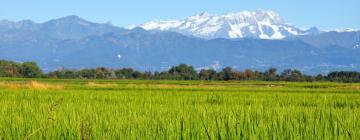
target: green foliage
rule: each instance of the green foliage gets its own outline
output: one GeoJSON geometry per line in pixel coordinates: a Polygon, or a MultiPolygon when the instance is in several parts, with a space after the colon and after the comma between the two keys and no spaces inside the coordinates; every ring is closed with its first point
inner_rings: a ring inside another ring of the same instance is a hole
{"type": "Polygon", "coordinates": [[[335,72],[332,72],[327,75],[329,76],[327,76],[330,81],[334,81],[351,82],[360,82],[360,74],[359,72],[349,71],[348,72],[344,71],[339,71],[335,72]]]}
{"type": "Polygon", "coordinates": [[[287,69],[285,70],[281,73],[280,78],[285,81],[305,81],[306,79],[306,77],[300,72],[302,71],[296,70],[287,69]]]}
{"type": "Polygon", "coordinates": [[[279,77],[277,73],[277,69],[275,68],[270,68],[269,70],[265,71],[263,77],[264,75],[264,80],[267,81],[278,81],[279,80],[278,77],[279,77]]]}
{"type": "Polygon", "coordinates": [[[30,84],[33,79],[16,79],[10,78],[0,80],[0,139],[300,139],[360,139],[360,84],[330,83],[301,83],[271,82],[203,81],[117,80],[70,80],[48,79],[37,80],[38,85],[45,85],[58,88],[49,89],[33,88],[20,88],[19,84],[30,84]]]}
{"type": "Polygon", "coordinates": [[[27,78],[37,78],[42,76],[43,75],[41,70],[37,65],[35,62],[25,62],[21,64],[21,68],[20,72],[22,75],[22,77],[27,78]]]}
{"type": "Polygon", "coordinates": [[[21,72],[21,64],[9,61],[1,60],[0,61],[0,77],[20,77],[21,75],[20,70],[21,72]]]}
{"type": "Polygon", "coordinates": [[[212,69],[203,69],[198,72],[191,66],[185,64],[181,64],[177,66],[172,66],[169,70],[161,72],[143,72],[134,70],[130,68],[116,69],[112,69],[101,67],[94,69],[88,69],[72,70],[64,68],[62,69],[43,74],[41,70],[36,63],[32,62],[16,63],[16,62],[0,60],[0,77],[11,77],[34,78],[46,77],[49,78],[72,79],[145,79],[149,80],[153,79],[160,80],[224,80],[222,81],[236,80],[269,81],[279,81],[302,82],[324,81],[341,82],[345,82],[349,83],[354,82],[360,82],[360,73],[352,71],[344,71],[332,72],[327,75],[318,75],[314,76],[310,75],[304,75],[301,71],[297,70],[287,69],[279,74],[277,73],[277,69],[271,68],[263,72],[246,69],[244,71],[240,71],[227,67],[218,72],[212,69]]]}
{"type": "Polygon", "coordinates": [[[0,60],[0,77],[15,77],[34,78],[39,78],[43,76],[41,69],[39,68],[35,62],[30,62],[18,63],[10,61],[0,60]]]}
{"type": "Polygon", "coordinates": [[[198,76],[197,77],[197,73],[192,66],[189,66],[185,64],[180,64],[180,65],[172,67],[168,72],[170,76],[172,79],[181,80],[196,80],[198,76]]]}
{"type": "Polygon", "coordinates": [[[216,80],[217,76],[217,72],[215,70],[211,69],[205,70],[207,69],[202,69],[199,73],[199,78],[202,80],[216,80]]]}

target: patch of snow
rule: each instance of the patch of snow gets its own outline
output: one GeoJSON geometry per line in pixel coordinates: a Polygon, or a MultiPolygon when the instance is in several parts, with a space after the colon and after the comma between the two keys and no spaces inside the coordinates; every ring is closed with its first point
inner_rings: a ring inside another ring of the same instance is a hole
{"type": "Polygon", "coordinates": [[[355,32],[360,31],[360,29],[344,28],[346,29],[340,29],[330,30],[326,30],[324,31],[329,32],[333,31],[341,33],[342,32],[355,32]]]}
{"type": "Polygon", "coordinates": [[[178,26],[183,22],[179,21],[157,21],[159,22],[155,21],[151,21],[153,22],[149,22],[145,24],[142,26],[141,27],[146,30],[151,30],[155,29],[160,30],[166,30],[177,27],[178,26]]]}
{"type": "Polygon", "coordinates": [[[230,13],[223,15],[214,15],[207,13],[198,14],[184,19],[177,20],[157,21],[151,21],[137,26],[141,27],[147,30],[175,31],[186,35],[190,35],[194,36],[208,39],[219,38],[244,38],[246,37],[264,39],[282,39],[289,36],[294,35],[299,35],[301,30],[287,24],[284,21],[276,12],[263,10],[258,10],[254,11],[244,11],[237,13],[230,13]]]}
{"type": "Polygon", "coordinates": [[[357,44],[352,47],[355,49],[356,49],[360,47],[360,45],[358,44],[357,44]]]}
{"type": "Polygon", "coordinates": [[[298,32],[293,30],[293,28],[289,27],[284,27],[285,30],[294,35],[299,35],[299,33],[298,32]]]}
{"type": "Polygon", "coordinates": [[[136,25],[131,25],[127,27],[124,28],[129,29],[130,29],[130,30],[135,28],[139,26],[136,25]]]}

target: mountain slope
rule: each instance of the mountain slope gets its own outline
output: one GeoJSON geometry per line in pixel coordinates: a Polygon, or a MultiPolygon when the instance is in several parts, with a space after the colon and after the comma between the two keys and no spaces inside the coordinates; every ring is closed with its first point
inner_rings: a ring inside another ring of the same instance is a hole
{"type": "Polygon", "coordinates": [[[308,74],[325,73],[329,71],[340,70],[360,70],[360,63],[359,32],[331,32],[317,33],[318,30],[314,28],[308,31],[310,35],[295,36],[280,40],[265,40],[253,38],[229,39],[224,38],[208,39],[204,39],[169,31],[150,31],[140,28],[136,28],[129,30],[105,24],[93,23],[74,16],[70,16],[42,23],[35,23],[31,21],[27,21],[13,22],[4,20],[0,22],[0,59],[4,59],[18,61],[36,61],[44,71],[52,71],[63,67],[75,69],[101,67],[120,68],[129,67],[140,70],[147,71],[160,71],[168,69],[169,67],[183,63],[195,66],[197,69],[206,68],[213,68],[219,70],[227,66],[242,70],[247,68],[251,68],[257,70],[264,70],[274,66],[280,70],[287,68],[299,69],[308,74]]]}
{"type": "Polygon", "coordinates": [[[296,39],[299,39],[314,46],[320,47],[322,48],[332,46],[341,46],[341,47],[357,49],[359,47],[360,43],[360,31],[350,31],[342,32],[332,31],[328,31],[330,32],[325,32],[321,34],[309,36],[297,36],[296,39]]]}
{"type": "Polygon", "coordinates": [[[358,58],[360,51],[356,51],[342,47],[333,47],[321,48],[310,45],[300,40],[270,40],[248,39],[233,40],[225,39],[217,39],[207,40],[186,36],[173,32],[151,32],[138,28],[115,33],[109,33],[102,35],[96,35],[74,40],[66,40],[55,42],[53,47],[32,45],[0,47],[0,59],[6,59],[20,61],[37,61],[45,71],[50,71],[64,67],[75,69],[88,68],[103,66],[113,68],[120,68],[129,67],[140,70],[147,71],[160,71],[168,69],[171,66],[183,63],[189,64],[194,66],[198,69],[203,68],[213,68],[219,70],[224,67],[230,66],[236,69],[243,69],[250,68],[258,70],[264,70],[274,66],[280,70],[287,68],[295,68],[311,74],[318,73],[324,73],[333,70],[355,70],[359,69],[360,63],[360,58],[358,58]]]}
{"type": "Polygon", "coordinates": [[[192,36],[199,37],[207,39],[220,38],[244,38],[267,39],[282,39],[288,37],[300,35],[310,34],[316,34],[320,32],[316,29],[312,29],[308,31],[304,31],[285,23],[283,19],[276,13],[272,11],[257,10],[255,11],[245,11],[237,13],[233,13],[222,15],[212,15],[207,13],[203,13],[180,20],[158,21],[154,21],[142,24],[138,26],[148,30],[173,31],[192,36]]]}
{"type": "Polygon", "coordinates": [[[111,32],[119,32],[125,29],[117,27],[107,24],[102,24],[90,22],[80,18],[76,16],[68,16],[62,18],[51,20],[47,22],[43,23],[37,23],[27,20],[17,22],[13,22],[5,20],[0,20],[0,40],[5,41],[12,41],[12,40],[16,41],[20,40],[29,41],[39,41],[51,39],[58,40],[75,39],[79,39],[91,35],[100,35],[111,32]]]}

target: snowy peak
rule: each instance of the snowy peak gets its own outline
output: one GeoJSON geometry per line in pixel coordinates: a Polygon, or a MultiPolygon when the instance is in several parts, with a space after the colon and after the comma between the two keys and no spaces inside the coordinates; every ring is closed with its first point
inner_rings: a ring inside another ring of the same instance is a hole
{"type": "Polygon", "coordinates": [[[299,35],[306,34],[306,32],[285,23],[281,16],[275,12],[271,11],[262,10],[258,10],[254,11],[244,11],[237,13],[230,13],[223,15],[213,15],[205,12],[205,13],[198,14],[184,19],[178,20],[155,21],[147,22],[138,26],[148,30],[152,30],[173,31],[181,33],[187,35],[199,37],[208,39],[217,38],[248,38],[271,39],[282,39],[287,37],[299,35]]]}
{"type": "Polygon", "coordinates": [[[230,13],[223,16],[227,20],[239,23],[244,23],[255,24],[259,22],[262,22],[272,24],[283,24],[284,22],[282,18],[276,13],[272,11],[257,10],[255,11],[245,11],[237,13],[230,13]]]}

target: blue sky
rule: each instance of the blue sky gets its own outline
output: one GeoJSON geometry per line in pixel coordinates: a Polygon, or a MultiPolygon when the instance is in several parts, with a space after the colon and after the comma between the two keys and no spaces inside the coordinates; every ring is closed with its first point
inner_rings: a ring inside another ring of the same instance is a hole
{"type": "Polygon", "coordinates": [[[284,18],[286,22],[299,27],[310,27],[315,26],[324,29],[355,28],[360,30],[360,0],[0,0],[0,19],[6,19],[16,21],[24,19],[30,19],[40,23],[52,19],[72,15],[77,15],[88,20],[96,22],[110,22],[118,26],[128,26],[141,23],[155,19],[173,19],[182,18],[202,12],[207,12],[215,14],[221,14],[246,10],[255,10],[257,9],[272,10],[278,13],[284,18]]]}

